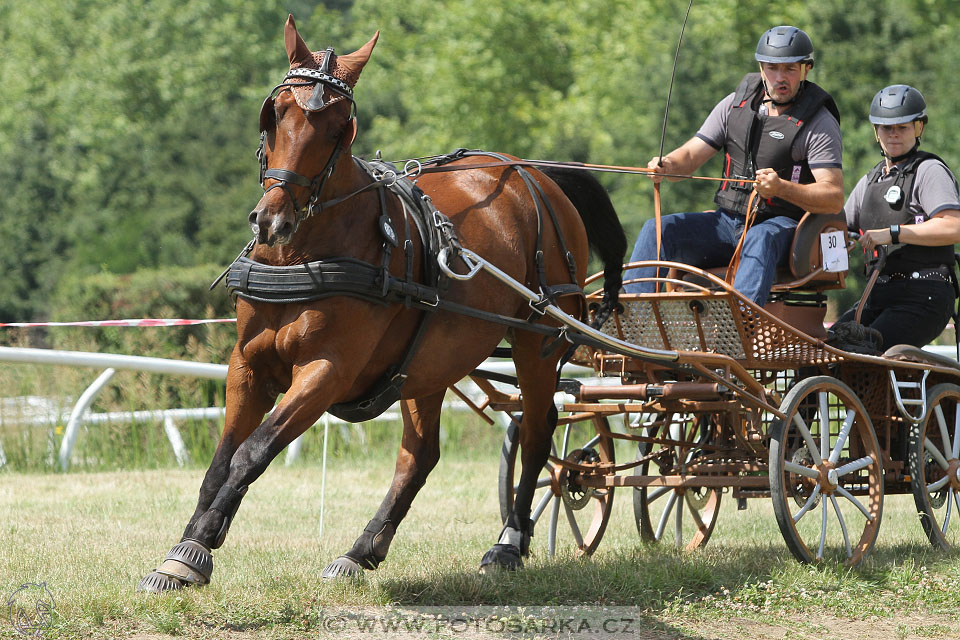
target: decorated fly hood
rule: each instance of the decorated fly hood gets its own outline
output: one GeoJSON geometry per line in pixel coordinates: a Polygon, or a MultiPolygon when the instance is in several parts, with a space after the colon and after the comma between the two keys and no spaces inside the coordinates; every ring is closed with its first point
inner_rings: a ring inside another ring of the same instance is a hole
{"type": "Polygon", "coordinates": [[[337,57],[332,47],[316,52],[311,52],[299,34],[291,14],[285,25],[285,45],[291,67],[282,82],[275,86],[263,102],[259,117],[260,139],[257,155],[260,166],[260,183],[266,193],[275,188],[281,188],[289,195],[294,207],[297,223],[323,209],[323,203],[317,201],[326,181],[332,173],[343,150],[350,146],[356,133],[355,108],[353,89],[379,37],[379,32],[365,45],[353,53],[337,57]],[[315,113],[344,100],[350,101],[350,117],[321,173],[311,178],[287,169],[267,167],[265,144],[267,134],[276,124],[276,97],[284,91],[290,91],[299,107],[307,112],[315,113]],[[309,188],[308,202],[301,204],[289,184],[309,188]],[[274,180],[273,184],[265,184],[268,179],[274,180]]]}

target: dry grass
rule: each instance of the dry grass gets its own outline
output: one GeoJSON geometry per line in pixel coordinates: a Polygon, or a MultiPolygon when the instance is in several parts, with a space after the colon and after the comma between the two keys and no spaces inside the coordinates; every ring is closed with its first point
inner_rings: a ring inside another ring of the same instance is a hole
{"type": "MultiPolygon", "coordinates": [[[[334,461],[327,480],[326,513],[323,535],[319,536],[320,469],[311,463],[292,468],[273,467],[250,489],[224,547],[215,553],[214,582],[206,588],[149,598],[133,591],[140,577],[155,566],[178,537],[192,509],[203,471],[162,470],[66,474],[0,474],[0,592],[6,598],[25,582],[46,582],[56,602],[56,617],[45,637],[259,637],[350,636],[344,628],[334,629],[332,620],[356,625],[358,611],[374,618],[439,606],[453,612],[480,605],[503,616],[540,621],[521,629],[551,635],[541,624],[560,615],[615,615],[635,619],[645,635],[620,633],[622,637],[675,638],[856,636],[855,629],[886,629],[895,637],[958,637],[960,626],[955,621],[960,560],[956,554],[936,554],[927,548],[908,496],[888,497],[879,544],[864,567],[850,571],[831,565],[809,567],[796,564],[783,546],[769,503],[756,499],[744,513],[729,499],[710,545],[691,555],[641,545],[635,530],[629,491],[618,493],[609,531],[592,559],[576,559],[566,552],[553,559],[545,557],[545,530],[534,539],[534,555],[523,572],[486,577],[476,575],[477,562],[499,532],[494,453],[475,459],[448,454],[431,477],[396,536],[388,562],[363,580],[328,584],[318,577],[326,563],[349,547],[379,503],[392,475],[392,460],[383,455],[334,461]]],[[[500,637],[488,629],[446,630],[438,635],[500,637]]],[[[13,634],[5,623],[0,633],[13,634]]]]}

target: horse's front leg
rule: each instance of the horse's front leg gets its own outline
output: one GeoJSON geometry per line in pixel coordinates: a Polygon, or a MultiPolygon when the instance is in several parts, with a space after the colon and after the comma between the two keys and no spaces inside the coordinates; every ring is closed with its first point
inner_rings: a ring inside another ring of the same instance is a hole
{"type": "Polygon", "coordinates": [[[332,562],[323,570],[322,577],[333,578],[362,575],[363,569],[375,569],[385,558],[397,527],[408,511],[413,500],[440,458],[439,437],[439,421],[445,390],[433,395],[418,399],[404,400],[401,404],[404,427],[401,445],[398,455],[392,484],[378,510],[349,551],[332,562]]]}
{"type": "Polygon", "coordinates": [[[231,358],[227,381],[225,426],[212,460],[201,485],[197,506],[179,543],[173,547],[160,567],[143,578],[137,588],[149,592],[159,592],[179,589],[192,584],[202,585],[208,583],[213,569],[211,549],[219,545],[204,545],[191,536],[198,519],[207,511],[227,479],[230,462],[238,448],[256,428],[275,401],[275,395],[269,392],[270,385],[256,377],[236,348],[231,358]]]}
{"type": "Polygon", "coordinates": [[[313,362],[298,369],[289,388],[270,416],[251,433],[236,449],[229,461],[226,478],[207,507],[185,532],[186,537],[208,548],[215,549],[222,545],[242,499],[250,485],[264,472],[271,462],[283,449],[315,423],[325,411],[341,385],[337,384],[338,377],[333,374],[334,367],[328,360],[313,362]]]}

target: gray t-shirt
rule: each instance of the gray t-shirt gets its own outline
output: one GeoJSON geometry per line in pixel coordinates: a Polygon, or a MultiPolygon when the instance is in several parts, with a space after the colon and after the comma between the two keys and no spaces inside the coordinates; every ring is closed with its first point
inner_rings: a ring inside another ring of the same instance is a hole
{"type": "MultiPolygon", "coordinates": [[[[806,159],[810,169],[825,168],[842,168],[842,141],[839,121],[825,108],[821,108],[806,124],[800,134],[795,139],[791,148],[793,161],[797,164],[806,159]]],[[[715,106],[695,135],[715,149],[720,150],[726,137],[728,116],[732,106],[735,94],[731,93],[715,106]]]]}
{"type": "MultiPolygon", "coordinates": [[[[960,196],[952,173],[943,163],[934,158],[920,163],[917,167],[913,191],[910,195],[908,209],[918,215],[922,212],[929,218],[941,211],[949,209],[960,210],[960,196]]],[[[867,185],[869,172],[860,179],[847,199],[844,208],[848,227],[852,230],[860,229],[859,217],[867,185]]],[[[895,164],[889,172],[899,172],[900,168],[895,164]]],[[[925,218],[919,217],[915,222],[922,222],[925,218]]]]}

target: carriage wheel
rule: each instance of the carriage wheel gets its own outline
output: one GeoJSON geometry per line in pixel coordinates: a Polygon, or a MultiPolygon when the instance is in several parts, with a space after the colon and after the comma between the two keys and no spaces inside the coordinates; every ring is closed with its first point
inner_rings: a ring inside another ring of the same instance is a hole
{"type": "MultiPolygon", "coordinates": [[[[711,536],[719,514],[719,507],[722,493],[719,488],[705,487],[683,488],[657,487],[635,487],[633,494],[635,523],[642,540],[649,543],[672,542],[676,548],[691,551],[705,545],[711,536]]],[[[695,460],[698,450],[693,446],[684,447],[655,444],[654,448],[661,447],[663,455],[644,462],[635,468],[634,475],[647,476],[652,472],[658,475],[674,475],[678,470],[675,466],[678,462],[689,463],[695,460]]],[[[659,433],[666,437],[681,441],[693,432],[697,437],[696,442],[710,435],[698,428],[699,419],[689,414],[664,414],[658,417],[666,420],[665,429],[644,427],[640,434],[646,437],[659,433]]],[[[648,443],[640,442],[638,448],[638,459],[653,450],[648,443]]]]}
{"type": "Polygon", "coordinates": [[[925,421],[911,428],[908,445],[908,461],[913,493],[923,528],[932,545],[948,551],[960,544],[960,449],[960,386],[952,384],[938,384],[929,391],[927,416],[925,421]]]}
{"type": "Polygon", "coordinates": [[[879,447],[872,424],[862,403],[848,386],[833,377],[819,376],[803,380],[790,390],[780,407],[787,420],[773,420],[770,453],[770,485],[776,519],[787,545],[795,557],[802,562],[820,561],[829,555],[841,557],[847,566],[856,566],[869,553],[876,539],[881,521],[883,494],[883,472],[879,447]]]}
{"type": "MultiPolygon", "coordinates": [[[[576,556],[589,555],[595,551],[605,531],[611,513],[614,491],[612,487],[599,489],[584,487],[577,483],[578,473],[563,468],[548,461],[541,472],[532,503],[531,520],[537,534],[532,543],[546,538],[548,555],[553,557],[559,549],[571,549],[576,556]]],[[[599,434],[597,426],[607,427],[606,417],[596,416],[590,419],[557,427],[551,446],[551,455],[578,463],[591,462],[614,462],[614,444],[611,438],[599,434]]],[[[499,484],[501,515],[504,522],[512,509],[521,469],[517,454],[519,447],[519,426],[513,419],[507,429],[501,453],[499,484]]]]}

